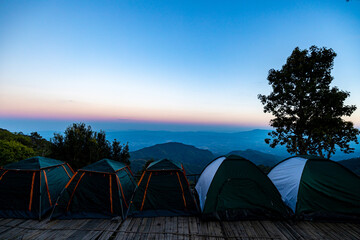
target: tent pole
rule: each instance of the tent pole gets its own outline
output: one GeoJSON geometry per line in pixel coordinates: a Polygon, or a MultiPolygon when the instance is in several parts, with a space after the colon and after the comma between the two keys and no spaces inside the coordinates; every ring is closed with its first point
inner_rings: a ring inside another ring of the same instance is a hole
{"type": "Polygon", "coordinates": [[[118,189],[118,193],[120,204],[122,216],[122,220],[125,220],[124,212],[122,202],[122,194],[120,192],[120,181],[117,175],[116,174],[115,172],[117,183],[118,189]]]}
{"type": "Polygon", "coordinates": [[[41,191],[41,168],[39,171],[39,184],[40,182],[39,187],[39,193],[40,197],[39,204],[39,222],[41,219],[41,196],[42,198],[41,191]]]}

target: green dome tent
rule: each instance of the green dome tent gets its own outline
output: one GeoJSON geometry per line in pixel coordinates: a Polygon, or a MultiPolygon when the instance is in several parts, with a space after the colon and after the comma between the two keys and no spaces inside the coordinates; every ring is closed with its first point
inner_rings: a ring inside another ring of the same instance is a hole
{"type": "Polygon", "coordinates": [[[191,215],[197,213],[196,203],[190,191],[189,184],[185,174],[185,172],[181,164],[165,159],[163,159],[150,164],[144,172],[139,180],[138,187],[135,192],[130,209],[129,215],[136,217],[159,216],[172,216],[191,215]]]}
{"type": "Polygon", "coordinates": [[[59,198],[57,202],[52,215],[51,218],[65,219],[82,218],[110,218],[118,216],[124,218],[132,195],[136,186],[136,185],[129,167],[122,163],[108,159],[104,159],[83,168],[77,171],[73,177],[66,186],[59,198]]]}
{"type": "Polygon", "coordinates": [[[40,219],[51,210],[58,196],[71,177],[73,176],[73,172],[71,168],[68,164],[61,161],[43,157],[35,157],[6,165],[0,170],[0,217],[5,218],[25,218],[40,219]]]}
{"type": "Polygon", "coordinates": [[[198,194],[199,204],[204,218],[213,218],[225,220],[252,219],[277,218],[282,218],[288,216],[288,210],[282,201],[279,193],[275,187],[265,174],[255,165],[250,161],[235,155],[230,155],[217,158],[207,165],[202,172],[195,187],[198,194]]]}
{"type": "Polygon", "coordinates": [[[270,171],[268,175],[281,194],[283,200],[293,211],[299,218],[304,218],[309,220],[316,219],[334,219],[339,218],[356,219],[360,219],[360,177],[341,165],[331,160],[313,156],[296,156],[286,159],[279,163],[270,171]]]}

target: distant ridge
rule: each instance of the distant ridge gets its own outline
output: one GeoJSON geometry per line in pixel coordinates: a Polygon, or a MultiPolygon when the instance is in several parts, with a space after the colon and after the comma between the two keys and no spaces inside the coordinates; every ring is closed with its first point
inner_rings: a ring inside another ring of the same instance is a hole
{"type": "Polygon", "coordinates": [[[241,151],[242,150],[237,151],[233,151],[228,154],[228,155],[233,154],[240,156],[249,160],[255,164],[256,165],[262,165],[271,167],[278,163],[279,162],[285,158],[280,156],[279,156],[262,152],[256,150],[248,149],[247,150],[241,151]]]}
{"type": "Polygon", "coordinates": [[[280,148],[271,149],[265,142],[264,139],[268,137],[268,130],[255,129],[253,130],[231,133],[221,132],[206,132],[202,131],[184,132],[162,131],[118,131],[114,132],[108,131],[106,133],[109,140],[116,139],[122,142],[128,142],[131,151],[134,151],[160,143],[175,142],[180,142],[184,144],[191,145],[201,149],[208,149],[216,155],[223,155],[235,149],[255,149],[259,151],[265,152],[278,155],[287,155],[286,148],[280,148]]]}
{"type": "MultiPolygon", "coordinates": [[[[130,153],[131,168],[135,173],[142,169],[142,168],[149,159],[157,160],[166,158],[172,160],[177,161],[183,164],[185,169],[187,173],[193,174],[197,174],[201,172],[205,166],[215,158],[214,154],[208,150],[201,149],[194,147],[194,146],[176,142],[171,142],[167,143],[157,144],[156,145],[131,152],[130,153]]],[[[233,151],[229,153],[241,156],[251,161],[256,165],[263,165],[269,167],[271,167],[280,161],[284,159],[284,157],[279,156],[262,152],[256,150],[248,149],[243,151],[233,151]]]]}
{"type": "Polygon", "coordinates": [[[187,173],[200,173],[204,166],[214,158],[214,155],[210,151],[197,148],[193,146],[181,143],[175,142],[168,142],[170,143],[157,144],[153,146],[144,148],[130,153],[131,168],[135,173],[140,170],[141,170],[146,161],[152,159],[157,160],[166,158],[175,161],[182,163],[187,173]]]}
{"type": "Polygon", "coordinates": [[[360,176],[360,158],[354,158],[350,159],[339,161],[339,163],[351,170],[356,174],[360,176]]]}
{"type": "MultiPolygon", "coordinates": [[[[134,151],[160,143],[177,142],[194,146],[200,149],[205,149],[209,150],[216,156],[224,155],[236,149],[251,149],[281,157],[286,158],[289,154],[284,146],[279,146],[275,148],[271,148],[268,144],[265,143],[264,139],[269,137],[268,134],[271,130],[259,129],[253,129],[253,130],[234,132],[231,133],[227,132],[192,131],[180,132],[182,131],[160,131],[138,130],[115,131],[107,130],[106,133],[108,140],[116,139],[124,143],[128,142],[131,151],[134,151]]],[[[355,148],[355,152],[350,154],[346,154],[338,150],[337,149],[336,154],[331,157],[332,160],[337,161],[352,158],[356,158],[360,156],[359,146],[351,142],[350,146],[355,148]]],[[[53,135],[54,131],[39,131],[39,133],[47,139],[50,139],[53,135]]]]}

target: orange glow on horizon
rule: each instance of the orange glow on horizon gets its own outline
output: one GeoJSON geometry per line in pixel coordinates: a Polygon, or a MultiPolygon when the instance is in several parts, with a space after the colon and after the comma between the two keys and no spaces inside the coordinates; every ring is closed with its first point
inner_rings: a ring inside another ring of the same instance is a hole
{"type": "Polygon", "coordinates": [[[192,119],[188,119],[184,118],[183,119],[177,118],[157,118],[153,116],[136,117],[126,116],[110,117],[102,115],[94,114],[76,114],[78,115],[66,114],[58,115],[46,113],[0,113],[0,117],[11,118],[36,119],[61,120],[86,121],[99,121],[112,122],[121,121],[140,122],[172,124],[182,124],[186,125],[190,124],[201,125],[208,125],[231,126],[255,126],[259,126],[268,127],[267,123],[251,121],[239,121],[223,119],[209,119],[205,120],[200,117],[192,119]]]}
{"type": "MultiPolygon", "coordinates": [[[[13,118],[61,120],[88,121],[108,121],[110,122],[123,121],[158,123],[208,125],[230,126],[269,127],[269,122],[272,117],[270,114],[265,114],[260,110],[255,109],[244,114],[240,109],[236,112],[225,109],[206,110],[193,108],[189,109],[170,109],[167,107],[154,106],[152,109],[139,106],[129,106],[125,104],[109,104],[91,103],[72,101],[46,100],[22,97],[11,98],[6,105],[4,101],[0,101],[0,117],[13,118]]],[[[345,119],[351,121],[356,118],[355,117],[345,119]]],[[[356,128],[360,124],[354,121],[356,128]]]]}
{"type": "Polygon", "coordinates": [[[68,101],[52,99],[46,99],[36,98],[32,96],[12,96],[9,93],[8,99],[12,99],[6,103],[0,100],[0,116],[20,118],[60,119],[69,120],[75,119],[82,120],[90,120],[113,121],[125,119],[131,121],[137,121],[180,124],[194,124],[217,125],[244,126],[267,126],[269,121],[269,116],[260,112],[258,116],[254,114],[242,114],[241,111],[235,112],[222,109],[217,110],[205,110],[198,107],[190,106],[190,109],[174,109],[167,106],[163,106],[143,107],[138,105],[132,106],[127,103],[123,104],[117,103],[96,103],[76,101],[68,101]]]}

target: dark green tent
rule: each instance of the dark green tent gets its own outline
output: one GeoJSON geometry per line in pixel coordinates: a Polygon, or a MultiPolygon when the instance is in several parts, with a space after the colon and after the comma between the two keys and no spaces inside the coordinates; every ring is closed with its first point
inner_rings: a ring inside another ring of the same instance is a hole
{"type": "Polygon", "coordinates": [[[170,216],[191,215],[196,213],[197,209],[195,201],[190,191],[189,184],[185,174],[185,172],[181,164],[165,159],[151,163],[144,172],[139,180],[138,187],[135,192],[130,209],[129,215],[136,217],[157,216],[170,216]]]}
{"type": "Polygon", "coordinates": [[[84,168],[77,171],[76,173],[66,186],[58,200],[51,218],[67,219],[78,218],[110,218],[120,216],[124,218],[133,193],[136,185],[129,167],[122,163],[107,159],[103,159],[84,168]]]}
{"type": "Polygon", "coordinates": [[[40,218],[46,214],[53,206],[60,193],[69,180],[73,176],[73,172],[69,165],[61,161],[42,157],[35,157],[9,164],[0,169],[0,217],[7,218],[40,218]]]}
{"type": "Polygon", "coordinates": [[[298,218],[310,220],[323,219],[341,220],[346,219],[360,220],[360,177],[338,163],[330,160],[314,156],[293,156],[279,163],[272,169],[268,175],[281,194],[284,202],[291,208],[298,218]]]}
{"type": "Polygon", "coordinates": [[[288,216],[288,210],[282,201],[279,193],[268,177],[255,165],[250,161],[235,155],[231,155],[227,157],[223,156],[216,159],[207,165],[201,174],[195,188],[198,194],[200,207],[204,218],[213,218],[227,220],[249,219],[282,218],[288,216]]]}

